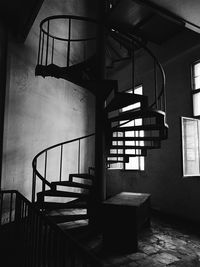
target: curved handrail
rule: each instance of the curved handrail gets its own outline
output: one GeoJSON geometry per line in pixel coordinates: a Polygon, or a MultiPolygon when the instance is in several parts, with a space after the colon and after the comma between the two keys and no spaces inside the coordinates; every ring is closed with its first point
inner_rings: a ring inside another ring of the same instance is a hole
{"type": "Polygon", "coordinates": [[[97,22],[96,20],[88,17],[77,16],[71,15],[56,15],[54,16],[50,16],[41,21],[40,25],[41,31],[45,34],[50,36],[48,37],[51,37],[57,40],[66,41],[76,42],[79,41],[93,40],[97,38],[95,37],[90,38],[76,39],[62,38],[51,34],[43,28],[43,27],[46,22],[50,22],[51,20],[60,19],[74,20],[78,20],[87,22],[91,22],[96,24],[97,22]]]}
{"type": "MultiPolygon", "coordinates": [[[[117,35],[118,33],[120,34],[132,41],[136,42],[138,44],[151,56],[158,67],[160,71],[162,79],[161,89],[155,100],[152,104],[149,105],[149,108],[156,106],[158,100],[163,96],[164,101],[163,104],[163,109],[165,112],[166,108],[166,90],[165,86],[166,82],[165,73],[163,68],[161,64],[157,58],[151,50],[140,40],[134,36],[122,30],[117,28],[116,31],[117,35]]],[[[116,39],[115,32],[112,30],[110,33],[113,38],[116,39]]],[[[115,27],[112,27],[113,30],[115,27]]]]}
{"type": "MultiPolygon", "coordinates": [[[[33,173],[33,177],[32,194],[32,202],[36,201],[35,200],[35,193],[36,181],[36,177],[37,177],[41,180],[43,184],[43,188],[44,188],[46,184],[48,186],[51,188],[52,188],[52,184],[37,170],[37,161],[40,156],[44,154],[45,156],[45,168],[46,168],[47,154],[48,151],[58,147],[61,147],[62,149],[63,145],[64,145],[75,142],[79,141],[79,147],[80,145],[80,141],[83,139],[85,139],[95,135],[95,133],[93,133],[91,134],[77,138],[62,142],[56,144],[48,147],[39,152],[34,158],[32,162],[33,173]]],[[[63,152],[61,148],[61,153],[63,152]]],[[[46,170],[45,169],[45,174],[46,172],[46,170]]],[[[61,156],[62,158],[62,153],[61,156]]]]}

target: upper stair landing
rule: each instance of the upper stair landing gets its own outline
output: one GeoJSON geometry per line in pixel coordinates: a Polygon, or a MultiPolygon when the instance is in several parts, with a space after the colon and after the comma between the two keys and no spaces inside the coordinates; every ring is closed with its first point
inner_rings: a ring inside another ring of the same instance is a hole
{"type": "Polygon", "coordinates": [[[110,6],[112,7],[108,14],[107,21],[110,27],[122,29],[127,31],[131,34],[135,35],[143,39],[143,40],[147,40],[155,43],[160,44],[166,41],[183,30],[184,28],[184,23],[181,22],[163,15],[157,12],[145,4],[138,1],[130,0],[120,0],[115,2],[114,0],[115,4],[110,6]]]}

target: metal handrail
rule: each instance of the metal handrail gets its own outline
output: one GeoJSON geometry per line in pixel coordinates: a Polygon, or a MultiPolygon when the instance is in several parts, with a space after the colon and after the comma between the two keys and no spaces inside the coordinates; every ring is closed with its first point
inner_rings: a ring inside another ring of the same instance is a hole
{"type": "MultiPolygon", "coordinates": [[[[43,185],[43,190],[45,189],[45,185],[50,186],[48,187],[52,188],[52,186],[50,182],[43,176],[47,176],[42,174],[37,170],[37,161],[39,157],[43,154],[45,155],[45,168],[44,170],[46,175],[47,152],[55,148],[60,147],[61,147],[60,164],[60,168],[62,168],[62,162],[61,164],[63,149],[63,145],[79,141],[79,149],[80,147],[80,141],[83,139],[85,139],[95,135],[95,133],[93,133],[88,135],[73,139],[63,142],[58,143],[54,145],[48,147],[38,153],[34,158],[32,162],[33,174],[32,193],[32,202],[36,201],[35,200],[35,195],[36,181],[36,177],[37,177],[42,181],[43,185]]],[[[80,148],[78,151],[78,170],[80,170],[79,165],[80,167],[80,148]]],[[[61,175],[60,177],[60,182],[61,180],[61,175]]]]}
{"type": "Polygon", "coordinates": [[[119,34],[128,39],[135,42],[141,46],[153,59],[155,63],[160,71],[162,79],[162,81],[161,88],[159,93],[156,97],[155,101],[149,105],[149,108],[152,108],[157,105],[157,103],[163,96],[164,101],[163,102],[163,110],[166,111],[166,86],[165,88],[166,81],[164,69],[159,61],[150,49],[140,40],[136,37],[122,30],[115,27],[111,28],[113,29],[116,28],[116,34],[114,30],[110,31],[110,35],[115,39],[119,39],[116,37],[120,37],[117,35],[119,34]]]}

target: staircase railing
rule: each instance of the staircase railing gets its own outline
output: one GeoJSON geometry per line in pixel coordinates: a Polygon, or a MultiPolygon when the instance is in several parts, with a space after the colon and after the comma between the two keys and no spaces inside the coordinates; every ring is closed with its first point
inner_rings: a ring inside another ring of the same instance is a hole
{"type": "MultiPolygon", "coordinates": [[[[15,251],[11,251],[12,255],[15,254],[20,262],[16,262],[18,259],[13,259],[13,265],[26,267],[35,266],[40,267],[47,266],[45,267],[56,266],[69,266],[78,267],[82,266],[93,267],[98,267],[102,266],[100,260],[96,258],[94,254],[79,243],[71,236],[65,232],[43,214],[29,201],[17,191],[13,190],[6,190],[4,191],[0,191],[0,231],[4,231],[5,227],[8,226],[12,229],[14,228],[13,232],[15,236],[12,236],[12,240],[1,240],[1,250],[10,249],[13,245],[14,240],[16,244],[15,251]],[[8,243],[6,248],[4,241],[8,243]]],[[[7,250],[4,254],[9,255],[7,250]]],[[[2,261],[3,253],[1,256],[1,263],[2,261]]]]}
{"type": "Polygon", "coordinates": [[[116,31],[112,30],[111,32],[110,30],[110,35],[123,46],[124,41],[125,42],[130,45],[125,48],[130,49],[131,49],[132,44],[135,43],[140,47],[143,48],[152,59],[153,61],[153,69],[154,89],[154,98],[153,103],[149,104],[149,108],[162,110],[162,111],[166,112],[166,85],[165,87],[166,82],[165,73],[163,68],[161,64],[157,58],[154,54],[146,45],[146,44],[139,39],[134,36],[133,35],[126,32],[121,29],[116,29],[116,31]],[[158,88],[158,74],[157,69],[160,73],[160,88],[158,88]]]}
{"type": "Polygon", "coordinates": [[[57,64],[61,67],[69,67],[72,63],[75,64],[79,63],[80,61],[84,61],[91,56],[92,52],[91,44],[88,50],[87,43],[96,40],[96,27],[93,26],[96,25],[96,21],[90,18],[70,15],[55,15],[57,16],[46,17],[40,24],[39,47],[38,52],[37,65],[41,65],[46,66],[50,64],[57,64]],[[84,36],[75,36],[73,29],[74,25],[84,32],[84,36]],[[77,57],[77,53],[73,53],[73,48],[71,45],[72,43],[79,47],[79,55],[82,55],[82,58],[77,57]],[[59,57],[59,50],[63,52],[61,57],[59,57]],[[88,32],[88,27],[92,32],[92,33],[88,32]],[[58,60],[55,60],[55,55],[57,56],[58,60]],[[65,57],[62,55],[65,54],[65,57]],[[79,59],[79,62],[76,60],[79,59]]]}
{"type": "Polygon", "coordinates": [[[81,169],[81,141],[84,139],[88,139],[94,136],[96,134],[92,134],[88,135],[77,138],[67,141],[56,144],[45,149],[38,153],[34,158],[32,162],[33,173],[32,184],[32,202],[35,202],[36,190],[37,186],[36,184],[37,176],[42,183],[42,191],[45,191],[46,186],[52,188],[52,186],[49,178],[48,177],[47,171],[48,165],[48,153],[54,149],[58,149],[59,151],[59,165],[58,163],[59,168],[57,180],[62,182],[63,164],[63,158],[65,146],[72,143],[76,143],[77,145],[77,157],[76,155],[77,163],[77,173],[80,173],[81,169]],[[42,171],[37,170],[37,165],[39,158],[43,158],[43,162],[42,167],[43,165],[42,171]]]}

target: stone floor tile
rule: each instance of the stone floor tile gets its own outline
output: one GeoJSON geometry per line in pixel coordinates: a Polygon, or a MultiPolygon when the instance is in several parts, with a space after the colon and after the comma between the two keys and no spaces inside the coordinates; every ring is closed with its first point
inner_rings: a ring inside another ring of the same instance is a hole
{"type": "Polygon", "coordinates": [[[167,264],[173,263],[177,261],[179,261],[179,259],[173,255],[169,253],[163,252],[161,253],[160,253],[156,255],[155,255],[154,259],[157,263],[158,262],[168,265],[167,264]]]}

